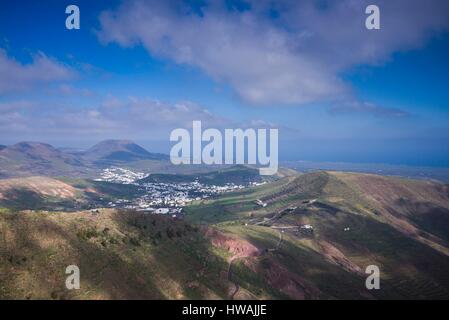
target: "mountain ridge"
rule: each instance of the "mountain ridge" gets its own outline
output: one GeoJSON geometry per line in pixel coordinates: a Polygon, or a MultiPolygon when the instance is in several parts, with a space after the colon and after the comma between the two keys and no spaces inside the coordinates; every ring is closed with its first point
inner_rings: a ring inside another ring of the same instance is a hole
{"type": "Polygon", "coordinates": [[[167,160],[169,156],[158,153],[152,153],[130,140],[123,140],[107,139],[109,140],[104,140],[94,145],[83,153],[83,157],[95,161],[111,162],[118,161],[130,161],[150,159],[151,160],[167,160]]]}
{"type": "Polygon", "coordinates": [[[56,148],[49,144],[40,142],[24,141],[0,149],[0,177],[9,177],[37,175],[62,176],[79,176],[84,177],[94,175],[97,171],[106,166],[117,164],[130,163],[143,160],[166,161],[169,159],[168,155],[157,153],[152,153],[140,146],[129,140],[105,140],[98,143],[87,150],[82,152],[70,152],[56,148]]]}

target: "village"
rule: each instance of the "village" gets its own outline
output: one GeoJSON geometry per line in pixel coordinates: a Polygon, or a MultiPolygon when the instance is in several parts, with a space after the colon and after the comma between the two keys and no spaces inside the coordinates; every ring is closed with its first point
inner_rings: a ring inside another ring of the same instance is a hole
{"type": "Polygon", "coordinates": [[[192,182],[173,182],[169,183],[157,182],[142,182],[141,180],[149,175],[117,167],[112,167],[103,170],[100,177],[95,181],[103,181],[124,184],[132,184],[144,189],[144,194],[131,199],[117,199],[113,201],[109,201],[105,206],[111,208],[117,208],[130,209],[150,214],[157,214],[170,215],[174,218],[181,218],[183,213],[183,208],[194,201],[200,201],[212,198],[222,193],[243,189],[250,186],[256,186],[264,183],[252,182],[247,185],[242,185],[231,183],[220,185],[203,184],[196,180],[192,182]]]}

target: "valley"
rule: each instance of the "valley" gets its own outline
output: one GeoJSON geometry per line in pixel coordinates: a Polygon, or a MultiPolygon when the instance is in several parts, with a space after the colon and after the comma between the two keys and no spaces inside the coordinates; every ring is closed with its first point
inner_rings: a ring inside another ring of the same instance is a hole
{"type": "MultiPolygon", "coordinates": [[[[37,175],[0,179],[0,299],[318,299],[449,299],[449,186],[438,181],[408,179],[371,174],[330,171],[299,172],[281,167],[278,175],[270,178],[260,176],[255,168],[243,166],[208,168],[172,173],[138,169],[135,158],[125,162],[121,156],[110,163],[95,167],[95,173],[86,177],[37,175]],[[64,268],[72,264],[79,266],[82,276],[80,290],[66,290],[64,268]],[[365,286],[365,268],[370,265],[378,266],[381,273],[381,290],[368,290],[365,286]]],[[[50,159],[61,156],[57,152],[50,155],[50,159]]]]}

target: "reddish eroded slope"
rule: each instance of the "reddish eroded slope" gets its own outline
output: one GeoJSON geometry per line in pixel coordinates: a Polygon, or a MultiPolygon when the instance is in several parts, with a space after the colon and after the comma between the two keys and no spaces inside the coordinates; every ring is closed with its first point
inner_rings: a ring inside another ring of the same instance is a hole
{"type": "Polygon", "coordinates": [[[209,239],[213,245],[219,248],[223,249],[227,251],[231,254],[231,259],[247,257],[254,257],[260,255],[260,250],[255,246],[249,242],[243,239],[237,238],[236,236],[232,236],[219,231],[219,230],[212,228],[207,228],[205,231],[205,237],[209,239]]]}
{"type": "MultiPolygon", "coordinates": [[[[225,250],[231,254],[229,260],[230,266],[228,272],[230,273],[232,264],[238,259],[242,263],[250,270],[259,275],[266,280],[269,285],[290,298],[300,300],[314,298],[320,296],[320,291],[313,285],[306,281],[297,274],[290,271],[278,261],[270,256],[263,255],[264,250],[258,248],[246,240],[239,238],[235,235],[226,234],[216,229],[210,227],[205,230],[205,236],[211,241],[212,245],[225,250]]],[[[231,299],[237,298],[241,292],[238,283],[231,279],[232,277],[228,274],[228,277],[231,282],[235,282],[236,288],[231,295],[231,299]]]]}

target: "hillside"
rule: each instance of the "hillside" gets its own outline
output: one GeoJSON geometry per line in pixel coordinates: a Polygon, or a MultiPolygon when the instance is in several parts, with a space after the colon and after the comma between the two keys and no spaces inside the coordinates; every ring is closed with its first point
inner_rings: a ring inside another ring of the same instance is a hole
{"type": "MultiPolygon", "coordinates": [[[[449,243],[448,238],[449,194],[447,185],[434,182],[410,180],[373,175],[332,172],[316,172],[289,176],[260,186],[222,195],[218,198],[187,207],[184,221],[163,216],[101,208],[98,213],[79,211],[66,213],[4,209],[0,211],[0,234],[2,258],[0,264],[0,298],[107,299],[141,298],[146,299],[212,298],[227,299],[449,299],[449,243]],[[64,290],[64,267],[74,263],[80,266],[82,275],[82,289],[78,291],[64,290]],[[381,290],[365,289],[365,267],[375,264],[381,269],[381,290]],[[267,204],[263,208],[255,199],[267,204]]],[[[44,194],[56,190],[70,198],[72,194],[66,184],[85,195],[88,188],[99,192],[100,185],[92,188],[91,181],[56,181],[49,190],[37,187],[44,194]]],[[[124,191],[106,183],[103,195],[124,191]]],[[[34,182],[28,180],[31,189],[34,182]]]]}
{"type": "Polygon", "coordinates": [[[7,179],[0,180],[0,205],[4,207],[37,209],[41,207],[45,201],[49,202],[58,202],[71,201],[80,196],[81,190],[77,189],[72,186],[57,180],[51,178],[41,177],[29,177],[25,178],[7,179]]]}
{"type": "Polygon", "coordinates": [[[126,199],[130,197],[134,197],[138,196],[143,192],[137,186],[89,180],[64,178],[57,179],[40,176],[32,176],[34,177],[3,179],[0,180],[0,207],[18,210],[30,209],[34,210],[71,211],[79,209],[94,207],[103,205],[109,201],[119,198],[126,199]]]}
{"type": "MultiPolygon", "coordinates": [[[[267,268],[274,268],[273,264],[282,264],[295,277],[310,280],[321,292],[325,287],[332,296],[351,298],[358,293],[361,297],[390,298],[426,298],[447,299],[449,295],[449,276],[445,270],[449,265],[449,243],[446,238],[449,233],[449,199],[448,186],[440,183],[410,180],[372,175],[329,172],[317,172],[288,178],[267,185],[233,194],[224,195],[220,199],[201,205],[188,207],[188,221],[216,226],[223,231],[230,232],[249,241],[260,247],[268,247],[271,239],[271,247],[276,248],[280,238],[282,243],[269,260],[267,268]],[[363,269],[370,264],[378,265],[383,273],[382,282],[383,289],[377,292],[363,290],[363,269]],[[321,265],[321,276],[317,278],[310,271],[315,269],[319,260],[323,263],[328,262],[347,276],[352,276],[351,284],[346,284],[346,289],[334,277],[329,265],[321,265]],[[255,202],[256,198],[268,204],[265,208],[258,206],[255,202]],[[312,225],[313,232],[302,229],[303,225],[312,225]],[[352,294],[346,291],[348,285],[352,294]]],[[[258,259],[248,258],[242,270],[265,268],[258,259]]]]}
{"type": "Polygon", "coordinates": [[[153,173],[143,179],[138,181],[142,183],[187,183],[197,181],[206,185],[222,185],[230,183],[236,184],[245,185],[251,182],[271,182],[281,178],[295,175],[298,173],[291,169],[283,168],[279,168],[278,173],[272,176],[261,176],[256,168],[244,165],[229,165],[222,169],[204,168],[198,168],[192,173],[182,173],[189,169],[182,170],[178,169],[179,173],[172,174],[160,173],[153,173]]]}
{"type": "Polygon", "coordinates": [[[19,214],[4,212],[0,214],[1,255],[0,264],[0,299],[144,299],[225,298],[228,290],[225,276],[226,264],[223,259],[226,253],[212,246],[199,229],[181,221],[173,221],[163,217],[107,210],[102,210],[100,214],[94,215],[88,212],[67,213],[23,212],[19,214]],[[68,291],[65,287],[65,268],[75,263],[81,270],[81,290],[68,291]]]}
{"type": "Polygon", "coordinates": [[[172,183],[185,183],[197,181],[203,184],[210,185],[223,185],[228,183],[241,184],[247,184],[250,182],[258,182],[262,181],[262,177],[259,174],[259,170],[241,165],[236,165],[225,169],[201,173],[191,174],[151,174],[147,177],[139,181],[143,183],[147,182],[172,183]]]}

